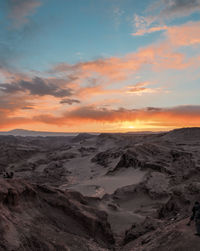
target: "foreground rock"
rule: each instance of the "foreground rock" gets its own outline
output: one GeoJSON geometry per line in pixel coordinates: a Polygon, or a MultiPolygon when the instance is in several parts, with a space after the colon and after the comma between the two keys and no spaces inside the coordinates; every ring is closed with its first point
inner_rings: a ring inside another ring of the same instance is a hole
{"type": "Polygon", "coordinates": [[[6,180],[0,179],[0,250],[68,250],[72,251],[83,250],[110,250],[114,242],[110,227],[107,221],[107,215],[103,212],[89,205],[86,199],[80,193],[67,191],[63,192],[56,189],[38,185],[31,185],[22,180],[6,180]]]}
{"type": "Polygon", "coordinates": [[[142,236],[134,241],[128,243],[128,244],[118,250],[125,251],[165,251],[169,250],[174,251],[196,251],[200,250],[200,237],[194,235],[195,230],[194,229],[194,224],[190,227],[186,225],[187,221],[188,220],[180,220],[180,221],[166,225],[161,226],[154,231],[150,232],[152,233],[147,233],[142,236]]]}

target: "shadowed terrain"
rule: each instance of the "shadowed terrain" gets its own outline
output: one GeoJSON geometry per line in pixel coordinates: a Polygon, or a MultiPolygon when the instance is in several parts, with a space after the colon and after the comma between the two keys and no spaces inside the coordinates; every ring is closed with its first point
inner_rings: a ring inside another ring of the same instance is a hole
{"type": "Polygon", "coordinates": [[[183,128],[164,133],[116,134],[102,134],[98,135],[82,134],[71,136],[43,137],[0,136],[0,195],[1,199],[0,248],[4,250],[126,250],[200,250],[200,239],[194,235],[195,230],[193,225],[190,227],[186,226],[187,218],[190,214],[193,202],[200,199],[200,128],[183,128]],[[6,173],[14,172],[14,177],[10,179],[4,177],[6,173]]]}

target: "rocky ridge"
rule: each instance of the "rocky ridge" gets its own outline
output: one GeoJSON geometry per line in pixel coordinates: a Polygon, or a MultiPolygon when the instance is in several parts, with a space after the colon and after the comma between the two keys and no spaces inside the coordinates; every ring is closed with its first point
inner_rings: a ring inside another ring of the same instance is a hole
{"type": "Polygon", "coordinates": [[[200,128],[184,128],[169,132],[157,134],[106,134],[94,135],[82,134],[72,137],[24,137],[0,136],[1,149],[0,154],[0,169],[1,173],[0,184],[1,221],[0,228],[1,233],[0,246],[2,250],[113,250],[139,250],[144,251],[169,250],[188,250],[189,246],[193,250],[199,250],[199,243],[194,234],[194,228],[186,226],[186,219],[190,214],[192,205],[195,200],[200,200],[200,149],[200,128]],[[10,171],[14,171],[14,179],[3,179],[3,174],[10,171]],[[190,236],[191,240],[186,238],[187,234],[190,236]]]}

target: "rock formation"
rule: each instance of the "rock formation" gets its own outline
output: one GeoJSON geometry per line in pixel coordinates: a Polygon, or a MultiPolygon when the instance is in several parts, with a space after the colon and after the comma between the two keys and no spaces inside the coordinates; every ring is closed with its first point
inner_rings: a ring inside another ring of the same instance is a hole
{"type": "Polygon", "coordinates": [[[108,250],[125,251],[133,250],[138,251],[196,250],[200,250],[199,238],[194,236],[194,226],[186,226],[194,201],[200,201],[200,128],[184,128],[168,132],[153,134],[148,133],[132,134],[102,134],[98,135],[82,134],[66,137],[40,137],[0,136],[0,250],[71,250],[104,251],[108,250]],[[14,173],[13,177],[9,178],[7,174],[14,173]]]}

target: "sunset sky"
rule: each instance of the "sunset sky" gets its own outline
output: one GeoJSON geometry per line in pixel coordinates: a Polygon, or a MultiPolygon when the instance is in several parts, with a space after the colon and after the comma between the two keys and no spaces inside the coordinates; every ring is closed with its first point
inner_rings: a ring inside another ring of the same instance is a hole
{"type": "Polygon", "coordinates": [[[168,130],[179,127],[185,127],[200,126],[200,0],[145,0],[141,1],[135,0],[0,0],[0,132],[18,128],[43,131],[78,132],[111,132],[144,131],[148,130],[159,131],[168,130]]]}

